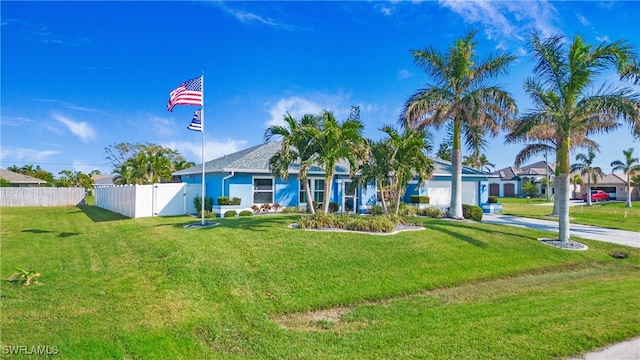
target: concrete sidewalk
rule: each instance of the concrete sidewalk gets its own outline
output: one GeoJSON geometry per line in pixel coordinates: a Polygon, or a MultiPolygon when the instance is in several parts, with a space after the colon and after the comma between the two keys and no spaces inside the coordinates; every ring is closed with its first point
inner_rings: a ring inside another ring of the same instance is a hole
{"type": "MultiPolygon", "coordinates": [[[[608,242],[633,247],[640,248],[640,232],[604,228],[593,226],[570,223],[570,235],[587,239],[608,242]]],[[[548,231],[558,233],[558,223],[557,221],[518,217],[509,215],[495,214],[483,214],[482,222],[535,229],[548,231]]]]}
{"type": "MultiPolygon", "coordinates": [[[[594,226],[575,224],[570,224],[570,236],[574,236],[592,240],[601,241],[624,245],[632,247],[640,248],[640,233],[631,231],[620,230],[603,228],[594,226]]],[[[570,359],[573,360],[640,360],[640,337],[638,337],[624,342],[612,345],[603,349],[585,354],[581,357],[570,359]]],[[[535,229],[548,231],[558,233],[558,222],[556,221],[527,218],[498,214],[483,214],[483,218],[482,222],[535,229]]]]}

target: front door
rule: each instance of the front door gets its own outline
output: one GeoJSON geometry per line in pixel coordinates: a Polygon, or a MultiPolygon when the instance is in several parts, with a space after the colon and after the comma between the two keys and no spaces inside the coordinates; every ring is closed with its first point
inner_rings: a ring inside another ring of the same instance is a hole
{"type": "Polygon", "coordinates": [[[355,213],[357,209],[356,210],[357,198],[356,192],[357,184],[350,180],[343,180],[343,187],[342,191],[343,195],[342,204],[342,211],[345,213],[355,213]]]}

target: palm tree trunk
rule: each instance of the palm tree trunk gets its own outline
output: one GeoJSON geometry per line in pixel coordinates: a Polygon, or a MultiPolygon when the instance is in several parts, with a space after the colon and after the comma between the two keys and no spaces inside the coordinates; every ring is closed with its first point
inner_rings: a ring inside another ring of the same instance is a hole
{"type": "Polygon", "coordinates": [[[589,172],[587,175],[588,177],[587,190],[586,192],[587,206],[592,206],[591,197],[591,182],[590,184],[591,175],[589,172]]]}
{"type": "Polygon", "coordinates": [[[569,227],[570,223],[569,216],[569,178],[570,168],[569,163],[570,141],[569,135],[560,142],[558,151],[557,178],[556,176],[557,186],[557,192],[556,201],[558,204],[559,236],[559,241],[569,241],[570,237],[570,231],[569,227]]]}
{"type": "Polygon", "coordinates": [[[632,207],[631,198],[630,172],[631,172],[630,170],[627,174],[627,192],[626,207],[632,207]]]}
{"type": "Polygon", "coordinates": [[[329,209],[329,205],[332,189],[332,184],[333,174],[332,174],[327,171],[327,175],[325,177],[325,190],[324,199],[323,210],[325,214],[328,214],[329,209]]]}
{"type": "Polygon", "coordinates": [[[378,181],[380,180],[376,181],[381,195],[381,199],[382,205],[385,215],[388,215],[388,211],[387,206],[385,200],[384,188],[382,185],[382,181],[378,181]]]}
{"type": "Polygon", "coordinates": [[[462,204],[462,195],[461,191],[462,185],[461,153],[461,149],[452,149],[452,174],[451,193],[451,197],[449,213],[449,217],[456,219],[463,219],[462,204]]]}
{"type": "Polygon", "coordinates": [[[399,213],[399,207],[401,195],[401,183],[399,179],[398,180],[396,187],[396,204],[395,215],[397,216],[399,213]]]}
{"type": "Polygon", "coordinates": [[[310,209],[311,214],[315,216],[315,209],[313,205],[313,200],[311,196],[311,193],[308,180],[306,176],[300,181],[304,181],[304,187],[307,199],[307,208],[310,209]]]}

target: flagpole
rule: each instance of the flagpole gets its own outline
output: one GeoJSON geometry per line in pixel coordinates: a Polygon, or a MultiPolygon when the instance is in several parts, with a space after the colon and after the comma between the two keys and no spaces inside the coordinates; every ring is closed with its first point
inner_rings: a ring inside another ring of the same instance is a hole
{"type": "Polygon", "coordinates": [[[202,192],[201,205],[201,225],[204,226],[205,222],[205,201],[206,197],[205,186],[205,150],[204,133],[205,129],[204,125],[205,121],[204,122],[205,117],[204,104],[204,71],[202,71],[201,80],[202,99],[201,118],[201,125],[202,147],[202,151],[201,155],[202,163],[202,183],[201,188],[202,192]]]}

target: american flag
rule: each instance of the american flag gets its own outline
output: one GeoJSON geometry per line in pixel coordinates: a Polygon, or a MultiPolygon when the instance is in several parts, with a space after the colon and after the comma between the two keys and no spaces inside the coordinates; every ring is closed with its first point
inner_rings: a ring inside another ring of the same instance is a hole
{"type": "Polygon", "coordinates": [[[202,131],[201,109],[194,111],[194,115],[190,125],[188,127],[189,130],[200,131],[202,131]]]}
{"type": "Polygon", "coordinates": [[[177,88],[170,93],[170,98],[167,105],[167,110],[171,112],[174,106],[179,105],[191,105],[202,106],[202,77],[198,77],[187,81],[182,84],[177,88]]]}

